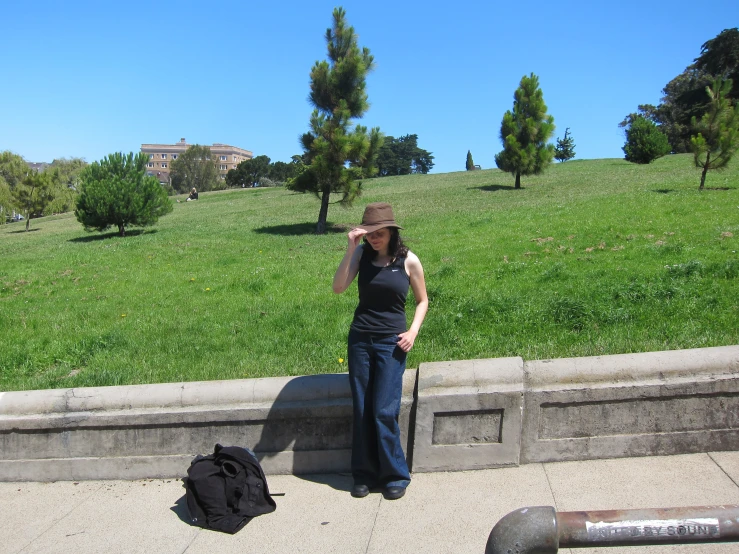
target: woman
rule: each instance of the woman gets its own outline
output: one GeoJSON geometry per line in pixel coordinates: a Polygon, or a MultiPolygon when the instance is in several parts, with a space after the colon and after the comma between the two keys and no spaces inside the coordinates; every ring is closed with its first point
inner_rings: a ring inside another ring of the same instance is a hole
{"type": "Polygon", "coordinates": [[[372,203],[366,207],[361,224],[349,232],[347,249],[333,279],[333,291],[338,294],[344,292],[358,275],[359,302],[350,329],[348,341],[348,363],[353,402],[352,472],[354,480],[351,495],[359,498],[367,496],[371,487],[383,487],[385,498],[393,500],[402,497],[411,479],[401,444],[398,421],[406,356],[413,346],[427,311],[428,302],[422,265],[417,256],[408,250],[401,240],[390,203],[372,203]],[[416,308],[411,326],[406,330],[405,303],[409,285],[416,300],[416,308]]]}
{"type": "Polygon", "coordinates": [[[193,187],[187,200],[188,201],[198,200],[198,193],[195,187],[193,187]]]}

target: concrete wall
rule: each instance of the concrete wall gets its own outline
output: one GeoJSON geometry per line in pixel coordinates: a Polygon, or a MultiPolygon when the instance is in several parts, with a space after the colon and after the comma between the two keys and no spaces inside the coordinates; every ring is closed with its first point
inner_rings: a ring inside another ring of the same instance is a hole
{"type": "Polygon", "coordinates": [[[521,459],[523,463],[686,453],[739,449],[739,346],[527,362],[521,459]]]}
{"type": "Polygon", "coordinates": [[[474,469],[518,465],[519,459],[523,401],[524,367],[522,358],[493,359],[421,364],[419,376],[413,461],[413,472],[474,469]]]}
{"type": "MultiPolygon", "coordinates": [[[[0,393],[0,481],[27,480],[128,479],[184,476],[194,455],[212,453],[215,444],[248,446],[257,452],[266,473],[311,473],[348,471],[350,467],[351,432],[351,396],[346,373],[302,377],[49,390],[0,393]]],[[[411,425],[416,370],[407,370],[404,379],[400,421],[403,442],[409,455],[409,429],[411,425]]]]}
{"type": "MultiPolygon", "coordinates": [[[[409,464],[414,472],[487,468],[521,463],[739,449],[739,345],[704,349],[525,362],[517,358],[426,363],[405,373],[400,423],[409,464]]],[[[0,481],[176,477],[184,475],[194,455],[210,453],[216,443],[249,446],[257,452],[267,473],[311,473],[349,471],[351,435],[351,397],[346,373],[299,377],[0,393],[0,481]]]]}

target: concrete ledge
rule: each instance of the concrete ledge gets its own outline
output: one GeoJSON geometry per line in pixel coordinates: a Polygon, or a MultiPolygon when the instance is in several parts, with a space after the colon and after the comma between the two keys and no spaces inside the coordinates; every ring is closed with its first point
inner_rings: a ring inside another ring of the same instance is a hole
{"type": "Polygon", "coordinates": [[[524,366],[526,383],[521,459],[523,463],[686,453],[739,449],[739,345],[712,348],[526,362],[524,366]]]}
{"type": "MultiPolygon", "coordinates": [[[[113,387],[67,389],[0,393],[0,480],[100,479],[184,476],[194,455],[211,453],[216,443],[247,446],[255,450],[267,473],[312,473],[346,471],[350,470],[351,426],[351,396],[346,373],[300,377],[113,387]]],[[[403,440],[408,452],[416,371],[410,370],[405,373],[400,422],[403,440]]]]}
{"type": "Polygon", "coordinates": [[[518,464],[522,421],[521,416],[523,397],[523,360],[519,358],[494,359],[420,364],[419,373],[416,421],[413,455],[413,470],[417,472],[490,468],[518,464]]]}
{"type": "Polygon", "coordinates": [[[180,477],[184,476],[194,456],[188,455],[179,456],[149,456],[127,457],[85,458],[61,458],[18,460],[0,460],[0,480],[13,482],[26,481],[56,481],[99,480],[133,480],[180,477]]]}
{"type": "MultiPolygon", "coordinates": [[[[414,472],[492,468],[523,463],[688,453],[739,449],[739,345],[714,348],[524,362],[521,358],[509,358],[426,363],[404,375],[399,424],[409,465],[414,472]]],[[[214,444],[249,446],[257,453],[267,474],[339,472],[350,471],[352,401],[346,373],[301,377],[12,392],[0,393],[0,481],[164,478],[184,476],[194,455],[212,452],[214,444]]]]}

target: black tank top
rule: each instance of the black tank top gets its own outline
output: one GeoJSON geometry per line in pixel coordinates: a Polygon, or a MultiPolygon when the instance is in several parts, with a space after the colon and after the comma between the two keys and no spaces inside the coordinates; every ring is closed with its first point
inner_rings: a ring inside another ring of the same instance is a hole
{"type": "MultiPolygon", "coordinates": [[[[376,267],[367,252],[363,252],[360,260],[358,276],[359,303],[356,309],[351,327],[353,330],[378,336],[403,333],[406,329],[405,303],[409,287],[410,280],[405,270],[405,257],[398,257],[389,265],[385,267],[376,267]]],[[[372,248],[366,244],[362,248],[372,248]]]]}

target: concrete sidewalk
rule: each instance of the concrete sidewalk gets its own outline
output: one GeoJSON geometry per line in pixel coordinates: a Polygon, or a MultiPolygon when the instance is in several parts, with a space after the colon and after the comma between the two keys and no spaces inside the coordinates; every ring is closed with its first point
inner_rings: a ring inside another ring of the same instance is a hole
{"type": "MultiPolygon", "coordinates": [[[[276,498],[277,512],[256,518],[234,536],[189,526],[182,484],[179,480],[112,481],[37,483],[0,483],[0,553],[119,553],[210,554],[214,552],[268,553],[483,553],[489,532],[502,516],[522,506],[549,505],[563,511],[739,504],[739,451],[704,454],[536,464],[510,468],[464,472],[415,474],[405,497],[397,501],[386,501],[377,493],[360,500],[350,497],[351,478],[347,475],[289,476],[267,476],[271,493],[286,493],[276,498]]],[[[573,553],[739,553],[739,543],[697,545],[578,549],[573,553]]]]}

